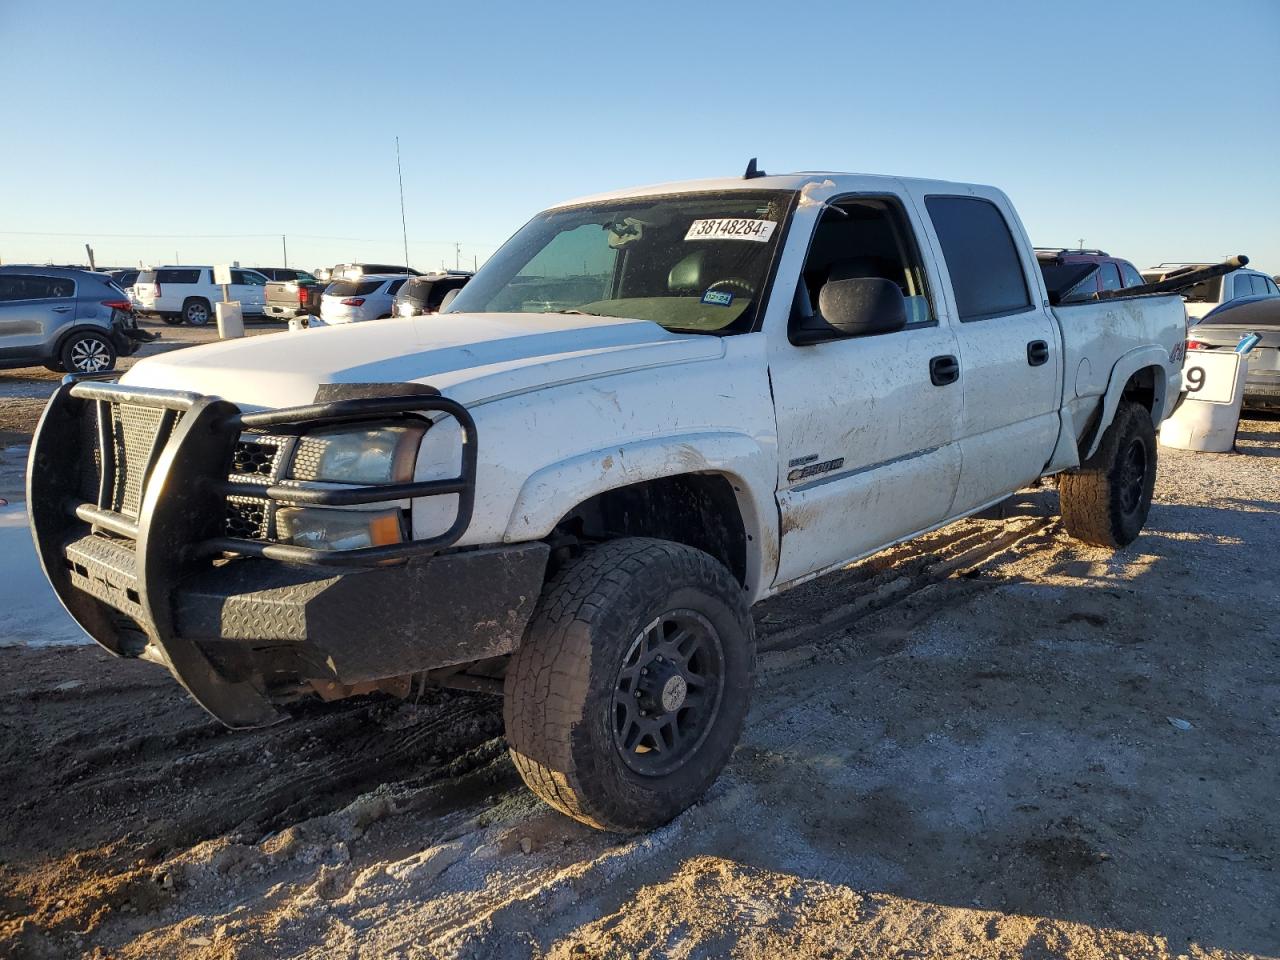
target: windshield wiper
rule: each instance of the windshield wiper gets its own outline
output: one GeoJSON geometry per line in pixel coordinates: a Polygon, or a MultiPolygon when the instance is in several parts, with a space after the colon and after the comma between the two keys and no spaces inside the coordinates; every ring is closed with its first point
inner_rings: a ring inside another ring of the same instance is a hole
{"type": "Polygon", "coordinates": [[[579,309],[568,309],[564,310],[555,310],[541,311],[544,313],[553,313],[567,315],[580,315],[598,317],[605,317],[606,315],[584,311],[579,309]]]}

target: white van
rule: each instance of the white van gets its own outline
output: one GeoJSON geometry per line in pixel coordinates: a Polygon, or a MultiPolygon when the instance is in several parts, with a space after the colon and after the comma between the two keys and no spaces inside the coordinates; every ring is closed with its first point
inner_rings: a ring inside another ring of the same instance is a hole
{"type": "MultiPolygon", "coordinates": [[[[198,326],[206,325],[214,316],[214,304],[223,300],[223,289],[214,283],[212,266],[165,266],[141,270],[134,284],[132,298],[139,313],[161,317],[167,323],[176,325],[184,322],[198,326]]],[[[245,316],[262,316],[264,312],[266,276],[254,270],[233,268],[228,293],[231,300],[239,301],[245,316]]]]}

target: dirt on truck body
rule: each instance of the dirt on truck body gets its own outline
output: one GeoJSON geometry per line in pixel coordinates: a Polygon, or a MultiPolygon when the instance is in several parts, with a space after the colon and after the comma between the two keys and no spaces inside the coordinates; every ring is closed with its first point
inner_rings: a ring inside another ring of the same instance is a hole
{"type": "Polygon", "coordinates": [[[234,733],[211,719],[159,670],[91,648],[0,648],[0,779],[0,955],[28,958],[275,957],[745,957],[1212,958],[1280,956],[1280,835],[1273,742],[1280,731],[1280,653],[1277,648],[1280,511],[1280,420],[1242,422],[1239,454],[1208,455],[1166,450],[1147,532],[1119,555],[1064,538],[1051,486],[1025,492],[996,519],[966,520],[756,607],[761,672],[743,741],[711,793],[665,828],[634,839],[594,832],[539,805],[523,788],[502,741],[501,701],[478,693],[424,690],[405,701],[375,696],[301,709],[282,726],[234,733]]]}

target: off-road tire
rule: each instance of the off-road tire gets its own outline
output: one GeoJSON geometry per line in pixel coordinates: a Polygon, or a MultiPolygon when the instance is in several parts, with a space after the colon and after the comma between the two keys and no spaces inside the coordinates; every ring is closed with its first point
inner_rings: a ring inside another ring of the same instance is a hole
{"type": "Polygon", "coordinates": [[[1076,539],[1095,545],[1116,548],[1127,546],[1138,536],[1147,519],[1155,483],[1157,466],[1157,445],[1151,414],[1143,405],[1121,400],[1112,423],[1104,434],[1097,451],[1078,470],[1063,474],[1059,483],[1061,514],[1066,531],[1076,539]],[[1134,457],[1142,459],[1141,477],[1135,476],[1134,457]]]}
{"type": "Polygon", "coordinates": [[[98,373],[112,370],[116,364],[117,352],[109,337],[102,333],[83,330],[72,334],[62,343],[59,354],[60,364],[63,370],[69,373],[98,373]]]}
{"type": "Polygon", "coordinates": [[[547,584],[520,648],[511,659],[505,678],[504,720],[512,761],[531,790],[556,809],[594,828],[618,832],[639,832],[663,825],[699,799],[727,762],[737,742],[748,709],[755,655],[754,628],[743,589],[724,566],[702,551],[667,541],[626,537],[589,548],[558,571],[547,584]],[[662,775],[643,775],[632,770],[615,740],[615,694],[623,662],[646,627],[670,611],[693,611],[714,628],[723,657],[722,691],[705,731],[679,767],[662,775]]]}
{"type": "Polygon", "coordinates": [[[193,297],[184,301],[182,309],[182,319],[188,324],[194,326],[204,326],[212,319],[213,311],[209,301],[203,298],[193,297]]]}

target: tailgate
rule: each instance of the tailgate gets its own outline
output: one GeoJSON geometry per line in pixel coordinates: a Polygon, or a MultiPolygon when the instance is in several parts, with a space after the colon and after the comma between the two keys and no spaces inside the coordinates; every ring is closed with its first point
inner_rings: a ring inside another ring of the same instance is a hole
{"type": "Polygon", "coordinates": [[[298,306],[298,285],[296,281],[273,281],[266,284],[264,295],[265,303],[274,303],[295,308],[298,306]]]}

